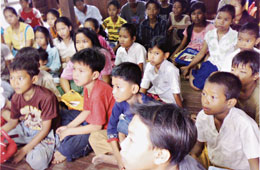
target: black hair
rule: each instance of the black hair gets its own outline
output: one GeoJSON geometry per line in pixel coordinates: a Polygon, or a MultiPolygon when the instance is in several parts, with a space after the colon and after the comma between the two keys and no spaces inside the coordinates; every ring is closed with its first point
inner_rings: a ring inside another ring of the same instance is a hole
{"type": "Polygon", "coordinates": [[[151,43],[150,48],[152,48],[156,46],[158,48],[164,52],[164,53],[169,52],[169,44],[168,46],[169,42],[168,43],[167,38],[163,36],[156,36],[152,39],[151,43]]]}
{"type": "Polygon", "coordinates": [[[257,23],[251,22],[247,22],[249,23],[246,23],[243,25],[242,26],[239,30],[239,32],[247,32],[251,35],[254,35],[255,38],[258,38],[259,36],[259,27],[257,23]]]}
{"type": "Polygon", "coordinates": [[[44,51],[44,49],[40,47],[38,50],[39,54],[39,60],[46,61],[48,61],[48,53],[47,53],[45,49],[44,51]]]}
{"type": "Polygon", "coordinates": [[[233,20],[235,17],[235,10],[234,6],[233,6],[229,4],[228,4],[226,5],[225,5],[218,10],[218,14],[220,12],[226,12],[230,14],[233,20]]]}
{"type": "Polygon", "coordinates": [[[145,6],[147,10],[149,4],[155,4],[156,7],[159,11],[160,9],[160,3],[156,0],[149,0],[146,4],[145,6]]]}
{"type": "Polygon", "coordinates": [[[240,91],[242,87],[242,86],[241,82],[239,78],[233,74],[228,72],[216,72],[212,74],[211,75],[206,81],[206,82],[215,83],[219,85],[223,85],[225,88],[225,94],[226,100],[231,99],[233,98],[238,99],[239,95],[240,95],[240,91]]]}
{"type": "Polygon", "coordinates": [[[200,1],[196,1],[193,3],[192,4],[189,11],[190,17],[191,15],[194,11],[195,11],[199,9],[204,13],[204,18],[203,23],[206,27],[207,23],[206,16],[205,17],[206,11],[206,7],[204,3],[200,1]]]}
{"type": "Polygon", "coordinates": [[[87,18],[84,23],[88,22],[92,22],[95,28],[95,32],[99,27],[99,34],[106,38],[108,38],[107,35],[107,34],[104,30],[103,28],[99,23],[97,19],[93,18],[87,18]]]}
{"type": "Polygon", "coordinates": [[[8,6],[4,8],[3,13],[6,13],[4,12],[9,11],[15,15],[18,16],[18,14],[16,10],[15,9],[15,8],[8,6]]]}
{"type": "Polygon", "coordinates": [[[19,71],[24,70],[29,74],[31,78],[34,76],[38,75],[40,71],[39,68],[39,55],[36,56],[37,53],[38,55],[38,51],[36,49],[29,47],[25,47],[27,48],[24,48],[19,51],[18,52],[15,58],[11,64],[9,66],[9,71],[19,71]],[[35,53],[35,49],[36,50],[36,54],[33,56],[31,55],[35,53]],[[37,62],[37,58],[38,56],[38,60],[37,62]]]}
{"type": "Polygon", "coordinates": [[[58,12],[59,11],[54,8],[50,9],[49,9],[46,14],[46,17],[48,13],[50,13],[56,17],[57,18],[61,17],[60,16],[60,13],[58,12]]]}
{"type": "Polygon", "coordinates": [[[259,57],[260,59],[259,53],[253,50],[245,50],[240,52],[233,58],[232,63],[232,67],[238,67],[239,64],[245,65],[249,64],[249,65],[252,70],[252,75],[257,74],[255,73],[259,73],[260,66],[260,62],[259,57]]]}
{"type": "Polygon", "coordinates": [[[76,35],[80,33],[82,33],[83,34],[91,40],[93,47],[103,48],[102,47],[99,41],[99,40],[95,31],[88,28],[80,28],[75,35],[75,39],[74,43],[76,51],[77,50],[76,45],[76,35]]]}
{"type": "MultiPolygon", "coordinates": [[[[57,23],[61,23],[60,22],[65,24],[67,27],[71,27],[70,36],[73,40],[74,38],[74,33],[73,26],[69,18],[68,18],[64,16],[60,17],[55,21],[55,27],[57,31],[56,25],[57,27],[57,23]]],[[[58,34],[58,37],[59,41],[62,41],[62,39],[58,34]]]]}
{"type": "Polygon", "coordinates": [[[185,12],[185,10],[187,7],[187,1],[185,0],[174,0],[172,4],[177,3],[175,2],[179,2],[180,3],[182,7],[182,11],[185,12]]]}
{"type": "Polygon", "coordinates": [[[108,2],[107,7],[107,8],[111,5],[115,6],[117,9],[120,9],[120,3],[116,0],[112,0],[108,2]]]}
{"type": "Polygon", "coordinates": [[[83,63],[85,65],[89,66],[93,72],[96,71],[101,72],[103,69],[105,65],[105,57],[98,49],[94,48],[87,48],[80,51],[75,54],[74,55],[71,60],[74,64],[75,62],[79,63],[83,63]]]}
{"type": "Polygon", "coordinates": [[[73,0],[75,6],[78,1],[85,2],[83,0],[73,0]]]}
{"type": "Polygon", "coordinates": [[[136,36],[136,27],[132,24],[128,23],[124,23],[126,24],[123,24],[119,30],[119,31],[123,28],[125,28],[129,33],[132,38],[136,36]]]}
{"type": "MultiPolygon", "coordinates": [[[[33,8],[33,5],[32,0],[23,0],[26,1],[28,4],[29,2],[29,7],[32,8],[33,8]]],[[[22,0],[20,0],[20,1],[21,1],[22,0]]]]}
{"type": "Polygon", "coordinates": [[[175,165],[179,163],[183,160],[186,155],[188,155],[191,150],[195,144],[197,140],[197,132],[196,127],[193,121],[189,118],[189,114],[184,109],[180,108],[176,105],[172,104],[152,103],[146,104],[140,104],[132,106],[132,113],[137,114],[143,123],[147,126],[149,130],[150,138],[152,144],[154,148],[165,149],[170,152],[170,161],[169,159],[171,165],[175,165]]]}
{"type": "Polygon", "coordinates": [[[136,64],[129,62],[124,62],[114,67],[112,71],[112,77],[117,77],[121,78],[126,81],[132,83],[137,84],[139,87],[141,82],[142,76],[142,72],[139,66],[136,64]]]}
{"type": "Polygon", "coordinates": [[[240,3],[243,8],[246,3],[246,0],[240,0],[240,3]]]}
{"type": "Polygon", "coordinates": [[[50,35],[49,31],[46,27],[42,26],[37,26],[35,30],[35,35],[36,33],[36,32],[40,32],[44,34],[45,38],[47,44],[50,44],[51,47],[54,47],[51,35],[50,35]]]}

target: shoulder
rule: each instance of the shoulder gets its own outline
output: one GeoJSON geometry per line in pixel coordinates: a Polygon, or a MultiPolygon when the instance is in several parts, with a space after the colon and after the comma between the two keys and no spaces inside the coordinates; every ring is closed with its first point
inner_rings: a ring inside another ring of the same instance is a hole
{"type": "Polygon", "coordinates": [[[103,24],[107,24],[107,23],[111,22],[111,17],[106,17],[108,18],[104,19],[103,24]]]}
{"type": "Polygon", "coordinates": [[[98,95],[103,96],[111,93],[111,97],[112,95],[112,87],[103,81],[101,80],[96,80],[95,84],[95,88],[93,89],[96,97],[98,95]]]}
{"type": "Polygon", "coordinates": [[[179,73],[179,69],[172,63],[167,60],[164,60],[162,64],[163,67],[166,71],[171,72],[175,72],[179,73]]]}
{"type": "Polygon", "coordinates": [[[138,1],[137,6],[141,7],[145,7],[145,3],[142,1],[138,1]]]}
{"type": "Polygon", "coordinates": [[[46,88],[38,85],[35,85],[36,88],[35,95],[40,96],[42,96],[38,98],[42,101],[49,101],[55,99],[56,99],[56,97],[53,92],[46,88]]]}
{"type": "Polygon", "coordinates": [[[139,50],[145,50],[146,51],[143,45],[139,44],[141,43],[134,42],[132,45],[133,48],[136,49],[140,49],[136,51],[137,52],[141,52],[139,50]]]}
{"type": "Polygon", "coordinates": [[[121,25],[122,24],[127,23],[127,21],[121,17],[119,16],[118,15],[118,19],[121,25]]]}
{"type": "Polygon", "coordinates": [[[92,9],[93,10],[97,12],[99,12],[99,10],[96,6],[92,5],[87,5],[87,7],[92,9]]]}
{"type": "Polygon", "coordinates": [[[207,31],[213,30],[215,28],[214,24],[210,23],[208,23],[205,28],[207,31]]]}
{"type": "Polygon", "coordinates": [[[233,121],[235,125],[239,127],[239,126],[244,128],[249,126],[253,126],[251,125],[256,124],[256,122],[242,110],[238,108],[234,107],[232,108],[231,109],[229,113],[230,119],[231,121],[232,119],[232,123],[233,121]]]}
{"type": "Polygon", "coordinates": [[[232,29],[233,28],[230,28],[227,34],[230,36],[237,37],[238,33],[237,31],[232,29]]]}

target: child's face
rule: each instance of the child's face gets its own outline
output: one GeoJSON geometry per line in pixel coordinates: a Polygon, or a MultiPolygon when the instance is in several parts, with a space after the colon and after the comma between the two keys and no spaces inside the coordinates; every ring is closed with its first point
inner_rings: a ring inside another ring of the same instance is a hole
{"type": "Polygon", "coordinates": [[[8,23],[8,24],[13,25],[14,25],[19,22],[19,17],[12,13],[12,12],[8,10],[7,9],[4,13],[5,18],[8,23]]]}
{"type": "Polygon", "coordinates": [[[131,36],[127,29],[123,28],[121,28],[119,32],[119,41],[120,45],[124,48],[128,48],[134,43],[135,39],[135,37],[131,37],[131,36]]]}
{"type": "Polygon", "coordinates": [[[36,42],[38,45],[38,46],[42,47],[47,45],[46,39],[45,35],[41,32],[37,31],[35,34],[35,38],[36,42]]]}
{"type": "Polygon", "coordinates": [[[156,67],[156,68],[160,68],[161,63],[166,59],[167,59],[168,56],[167,53],[165,53],[160,49],[156,46],[154,47],[149,49],[148,52],[148,59],[151,64],[152,65],[156,67]]]}
{"type": "Polygon", "coordinates": [[[215,20],[215,27],[216,27],[218,31],[223,31],[221,32],[228,31],[232,22],[232,16],[227,12],[220,11],[222,12],[218,12],[218,13],[215,20]]]}
{"type": "Polygon", "coordinates": [[[214,83],[206,82],[202,92],[201,95],[201,100],[203,109],[206,115],[215,115],[223,113],[228,109],[228,100],[226,100],[225,93],[225,87],[222,85],[221,85],[214,83]]]}
{"type": "Polygon", "coordinates": [[[235,10],[235,15],[238,15],[242,13],[243,12],[243,8],[241,4],[241,0],[230,0],[229,3],[230,5],[234,6],[235,10]]]}
{"type": "Polygon", "coordinates": [[[81,11],[84,11],[85,8],[84,3],[83,1],[77,1],[75,4],[76,8],[81,11]]]}
{"type": "Polygon", "coordinates": [[[150,3],[147,7],[146,12],[149,19],[153,19],[156,18],[159,13],[159,9],[157,7],[154,3],[150,3]]]}
{"type": "Polygon", "coordinates": [[[84,27],[87,28],[88,28],[96,32],[97,33],[98,33],[96,29],[95,31],[95,27],[93,23],[89,21],[88,21],[84,23],[84,27]]]}
{"type": "Polygon", "coordinates": [[[29,74],[28,75],[27,71],[23,70],[19,70],[17,71],[10,71],[10,83],[13,88],[15,92],[15,93],[19,94],[23,94],[27,92],[32,87],[33,81],[29,74]]]}
{"type": "Polygon", "coordinates": [[[237,76],[237,78],[238,76],[241,82],[243,87],[248,86],[246,85],[250,84],[255,81],[259,78],[259,73],[253,75],[252,72],[252,70],[249,63],[245,65],[241,63],[237,67],[233,65],[232,68],[231,72],[237,76]]]}
{"type": "Polygon", "coordinates": [[[76,47],[77,51],[79,51],[86,48],[92,48],[93,46],[92,41],[86,36],[82,33],[78,33],[77,35],[76,33],[76,38],[75,43],[76,41],[76,47]]]}
{"type": "Polygon", "coordinates": [[[41,67],[46,65],[48,62],[48,60],[41,60],[40,58],[39,63],[41,67]]]}
{"type": "Polygon", "coordinates": [[[205,14],[200,10],[202,9],[197,9],[191,13],[191,19],[194,24],[198,24],[203,22],[205,19],[205,14]]]}
{"type": "Polygon", "coordinates": [[[112,77],[112,79],[113,91],[112,91],[114,99],[117,101],[115,102],[121,102],[126,101],[132,98],[133,95],[136,94],[134,87],[135,89],[135,87],[133,83],[130,83],[119,77],[112,77]]]}
{"type": "Polygon", "coordinates": [[[52,15],[54,14],[48,13],[47,16],[47,22],[50,27],[54,27],[54,24],[57,19],[56,16],[52,15]]]}
{"type": "Polygon", "coordinates": [[[79,86],[83,86],[87,85],[92,81],[94,80],[94,74],[90,67],[82,63],[76,62],[73,65],[73,79],[76,85],[79,86]]]}
{"type": "Polygon", "coordinates": [[[257,39],[256,38],[254,35],[250,34],[248,33],[250,32],[239,32],[238,34],[238,38],[237,47],[241,49],[242,50],[246,50],[253,49],[257,39]]]}
{"type": "Polygon", "coordinates": [[[111,18],[115,18],[117,15],[119,11],[116,6],[112,5],[109,5],[108,9],[108,13],[111,18]]]}
{"type": "Polygon", "coordinates": [[[133,170],[131,169],[140,170],[151,169],[155,169],[156,165],[155,162],[156,156],[155,151],[156,153],[156,149],[153,149],[153,147],[150,138],[150,133],[148,127],[143,123],[139,117],[139,116],[135,115],[130,123],[128,127],[128,135],[125,139],[121,144],[121,148],[120,155],[121,153],[123,163],[126,169],[127,170],[133,170]]]}
{"type": "Polygon", "coordinates": [[[29,3],[24,0],[20,0],[20,4],[23,9],[25,8],[29,8],[29,3]]]}
{"type": "Polygon", "coordinates": [[[56,25],[56,29],[59,36],[64,40],[64,39],[68,39],[70,36],[70,32],[72,28],[70,27],[69,27],[62,22],[58,22],[56,25]]]}
{"type": "Polygon", "coordinates": [[[180,2],[175,2],[173,5],[173,9],[172,10],[174,15],[177,16],[181,15],[183,11],[183,10],[182,6],[180,2]]]}

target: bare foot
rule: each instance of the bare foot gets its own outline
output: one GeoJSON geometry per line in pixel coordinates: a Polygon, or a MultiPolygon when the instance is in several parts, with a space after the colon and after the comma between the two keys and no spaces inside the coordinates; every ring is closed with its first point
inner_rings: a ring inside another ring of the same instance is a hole
{"type": "Polygon", "coordinates": [[[92,162],[94,165],[99,165],[97,164],[105,163],[114,165],[118,165],[117,164],[116,158],[112,155],[108,155],[102,154],[100,155],[96,155],[98,156],[93,157],[92,162]]]}
{"type": "Polygon", "coordinates": [[[57,151],[54,153],[54,157],[52,163],[53,164],[58,164],[64,162],[66,159],[66,157],[62,155],[59,151],[57,151]]]}

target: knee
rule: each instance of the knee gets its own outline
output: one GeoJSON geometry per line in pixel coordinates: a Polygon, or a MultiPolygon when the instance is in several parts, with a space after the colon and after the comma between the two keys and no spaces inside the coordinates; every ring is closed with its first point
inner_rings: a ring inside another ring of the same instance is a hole
{"type": "Polygon", "coordinates": [[[39,170],[43,170],[48,168],[49,161],[48,160],[47,155],[43,154],[42,154],[38,152],[37,152],[32,151],[28,153],[26,157],[26,162],[30,165],[32,169],[39,170]]]}

